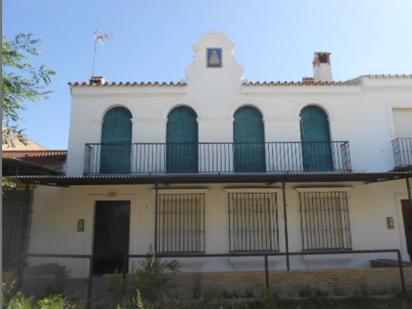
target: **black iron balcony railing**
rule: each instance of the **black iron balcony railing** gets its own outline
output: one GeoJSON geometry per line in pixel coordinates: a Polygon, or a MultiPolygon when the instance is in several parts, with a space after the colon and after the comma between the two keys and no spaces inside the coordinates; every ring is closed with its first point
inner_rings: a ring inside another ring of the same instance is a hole
{"type": "Polygon", "coordinates": [[[404,138],[397,138],[392,141],[392,146],[394,155],[395,169],[400,169],[410,167],[412,167],[412,137],[408,138],[406,137],[404,138]]]}
{"type": "Polygon", "coordinates": [[[105,174],[154,174],[177,173],[266,173],[289,172],[351,171],[349,141],[334,141],[332,142],[285,142],[243,143],[220,142],[212,143],[149,143],[115,144],[87,143],[85,149],[85,156],[84,173],[88,175],[105,174]]]}

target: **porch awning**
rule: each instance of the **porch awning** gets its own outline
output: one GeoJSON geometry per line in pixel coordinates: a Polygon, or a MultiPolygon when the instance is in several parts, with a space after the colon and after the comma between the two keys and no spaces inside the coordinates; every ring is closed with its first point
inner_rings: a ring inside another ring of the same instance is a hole
{"type": "Polygon", "coordinates": [[[42,165],[32,162],[17,158],[2,158],[2,170],[3,176],[7,176],[20,174],[31,175],[61,175],[64,173],[60,171],[51,167],[46,166],[42,165]]]}
{"type": "Polygon", "coordinates": [[[402,179],[412,177],[412,171],[389,171],[387,172],[311,172],[289,173],[241,173],[219,174],[150,174],[128,175],[104,175],[82,176],[17,176],[11,178],[24,183],[58,186],[102,185],[150,184],[158,183],[162,184],[173,183],[260,183],[293,182],[297,183],[312,182],[342,182],[346,181],[355,182],[378,182],[402,179]]]}

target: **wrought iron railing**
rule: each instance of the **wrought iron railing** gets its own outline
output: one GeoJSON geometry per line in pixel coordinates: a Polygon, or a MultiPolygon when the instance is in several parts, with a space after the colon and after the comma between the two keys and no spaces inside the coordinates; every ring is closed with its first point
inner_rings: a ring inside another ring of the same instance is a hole
{"type": "Polygon", "coordinates": [[[398,169],[408,167],[412,167],[412,137],[408,138],[406,137],[404,138],[397,138],[392,141],[392,146],[394,155],[395,169],[398,169]]]}
{"type": "Polygon", "coordinates": [[[232,173],[270,173],[293,172],[351,171],[349,141],[333,141],[331,142],[277,142],[255,143],[208,142],[195,144],[191,143],[149,143],[115,144],[87,143],[85,147],[85,153],[84,174],[88,175],[109,174],[150,174],[183,173],[209,174],[232,173]]]}

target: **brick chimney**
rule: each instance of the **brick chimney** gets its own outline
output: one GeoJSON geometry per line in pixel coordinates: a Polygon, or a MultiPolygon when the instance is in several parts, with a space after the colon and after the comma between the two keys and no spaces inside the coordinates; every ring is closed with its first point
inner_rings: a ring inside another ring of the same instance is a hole
{"type": "Polygon", "coordinates": [[[315,52],[314,54],[313,65],[313,75],[314,81],[328,82],[332,81],[332,75],[330,57],[331,53],[325,52],[315,52]]]}
{"type": "Polygon", "coordinates": [[[100,85],[105,84],[106,81],[104,77],[102,76],[92,76],[89,81],[90,84],[93,85],[100,85]]]}

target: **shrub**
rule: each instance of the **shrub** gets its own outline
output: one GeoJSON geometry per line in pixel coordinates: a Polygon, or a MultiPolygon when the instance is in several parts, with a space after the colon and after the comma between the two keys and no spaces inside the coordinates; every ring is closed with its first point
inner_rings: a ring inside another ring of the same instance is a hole
{"type": "Polygon", "coordinates": [[[74,305],[70,304],[68,300],[64,297],[60,295],[51,295],[53,296],[46,297],[38,301],[37,304],[36,308],[41,309],[67,309],[76,308],[74,305]]]}
{"type": "Polygon", "coordinates": [[[159,258],[154,256],[147,258],[132,269],[129,289],[127,297],[123,302],[123,307],[128,308],[128,307],[139,308],[150,308],[152,303],[160,299],[161,294],[164,292],[164,288],[171,279],[169,276],[165,276],[165,273],[175,273],[179,271],[180,265],[176,260],[168,261],[163,261],[159,258]]]}
{"type": "Polygon", "coordinates": [[[8,302],[4,304],[4,307],[8,309],[76,309],[81,307],[74,304],[72,304],[64,297],[60,295],[53,295],[40,299],[35,305],[33,298],[25,296],[22,292],[17,292],[8,302]]]}
{"type": "Polygon", "coordinates": [[[4,304],[6,309],[32,309],[33,307],[33,302],[32,298],[27,297],[20,292],[17,292],[8,302],[4,304]]]}

